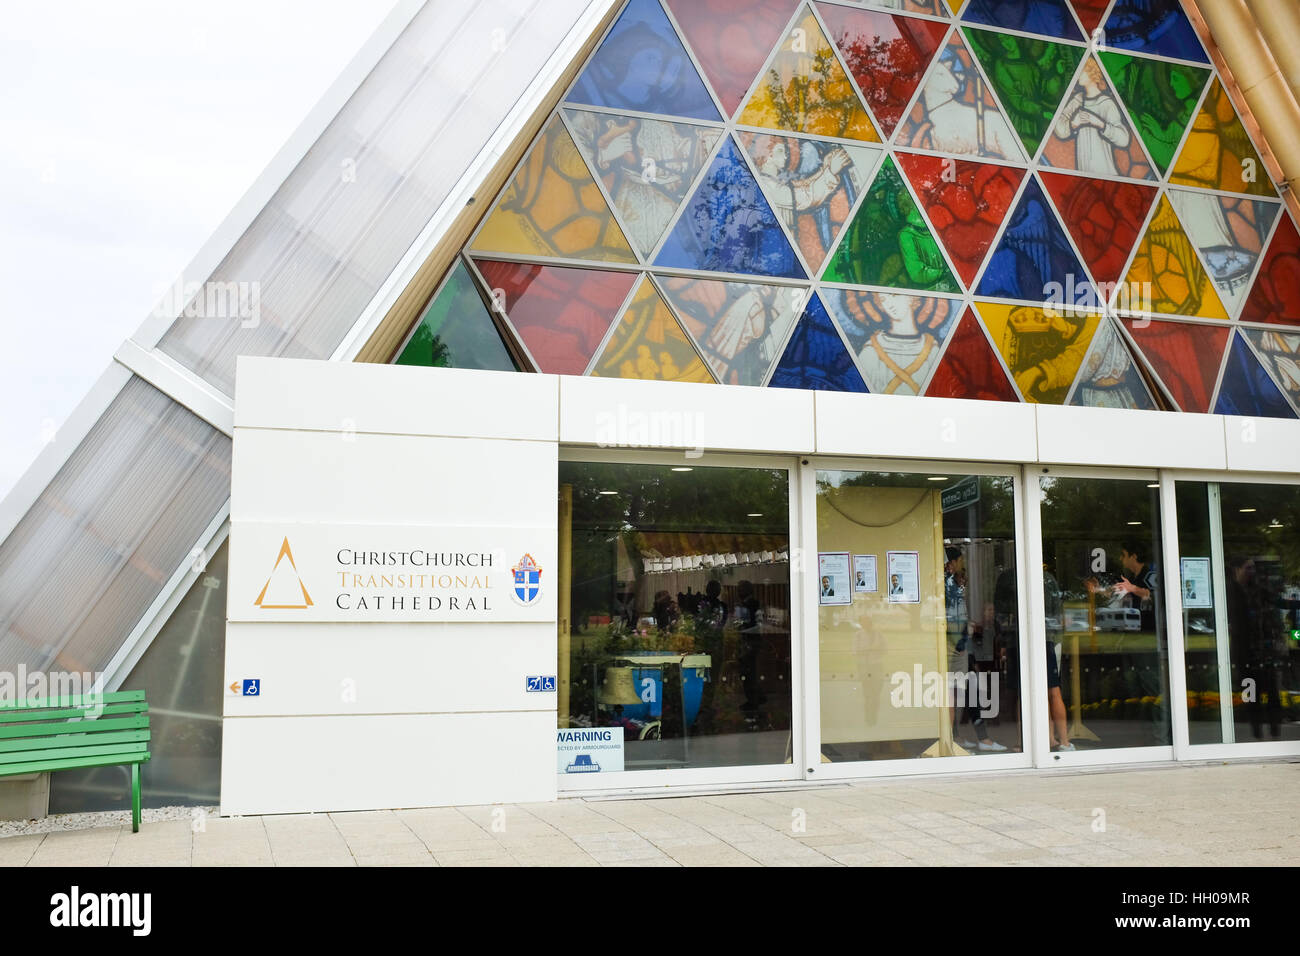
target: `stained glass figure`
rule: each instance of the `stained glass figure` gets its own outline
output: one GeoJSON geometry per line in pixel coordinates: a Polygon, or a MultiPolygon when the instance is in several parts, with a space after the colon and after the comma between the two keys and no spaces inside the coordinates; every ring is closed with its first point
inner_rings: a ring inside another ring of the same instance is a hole
{"type": "Polygon", "coordinates": [[[849,342],[868,390],[880,394],[920,395],[924,392],[960,310],[961,300],[929,297],[905,293],[893,293],[825,287],[820,291],[829,311],[849,342]]]}
{"type": "Polygon", "coordinates": [[[964,27],[964,32],[971,49],[979,60],[1012,125],[1018,134],[1029,156],[1035,155],[1057,112],[1067,91],[1073,87],[1077,70],[1085,48],[1049,41],[964,27]]]}
{"type": "Polygon", "coordinates": [[[1179,0],[1117,0],[1104,27],[1105,45],[1117,48],[1206,63],[1209,62],[1192,25],[1180,7],[1179,0]]]}
{"type": "Polygon", "coordinates": [[[876,142],[879,138],[845,70],[810,9],[803,6],[798,22],[776,50],[747,105],[736,121],[741,125],[876,142]]]}
{"type": "Polygon", "coordinates": [[[414,331],[393,363],[401,365],[514,371],[518,369],[500,335],[484,300],[464,263],[458,259],[447,279],[416,324],[414,331]]]}
{"type": "Polygon", "coordinates": [[[1230,198],[1197,191],[1169,189],[1167,195],[1230,314],[1238,312],[1249,288],[1255,267],[1280,206],[1276,203],[1244,198],[1230,198]]]}
{"type": "Polygon", "coordinates": [[[1137,241],[1157,191],[1155,187],[1113,180],[1104,180],[1043,172],[1040,177],[1095,281],[1103,285],[1099,290],[1103,301],[1109,301],[1110,286],[1118,281],[1137,241]]]}
{"type": "Polygon", "coordinates": [[[1295,407],[1300,408],[1300,334],[1270,329],[1241,329],[1242,333],[1247,337],[1275,382],[1286,392],[1295,407]]]}
{"type": "Polygon", "coordinates": [[[958,286],[930,230],[891,160],[886,159],[868,193],[842,239],[823,275],[824,281],[914,289],[925,291],[958,292],[958,286]]]}
{"type": "Polygon", "coordinates": [[[1099,25],[1111,0],[1071,0],[1072,5],[1086,33],[1091,37],[1099,25]]]}
{"type": "Polygon", "coordinates": [[[1080,371],[1077,382],[1068,404],[1074,406],[1153,410],[1157,407],[1126,344],[1110,319],[1104,319],[1093,338],[1093,343],[1080,371]]]}
{"type": "Polygon", "coordinates": [[[935,233],[943,244],[964,284],[971,286],[1018,189],[1025,171],[997,165],[915,154],[897,153],[898,160],[921,202],[935,233]]]}
{"type": "Polygon", "coordinates": [[[971,0],[961,15],[965,21],[1006,29],[1010,29],[1057,38],[1076,40],[1084,40],[1065,0],[971,0]]]}
{"type": "Polygon", "coordinates": [[[813,293],[768,384],[775,387],[838,391],[865,392],[867,388],[851,356],[817,295],[813,293]]]}
{"type": "Polygon", "coordinates": [[[542,373],[583,375],[637,277],[635,273],[550,266],[489,260],[475,258],[475,263],[485,280],[495,301],[499,303],[542,373]]]}
{"type": "Polygon", "coordinates": [[[552,118],[546,129],[504,191],[471,246],[474,251],[636,263],[635,256],[567,129],[558,115],[552,118]]]}
{"type": "Polygon", "coordinates": [[[714,103],[681,42],[657,0],[630,0],[569,93],[568,101],[588,105],[717,121],[720,117],[714,103]]]}
{"type": "Polygon", "coordinates": [[[711,383],[715,380],[667,305],[663,300],[648,277],[643,277],[633,298],[591,372],[593,376],[648,380],[711,383]]]}
{"type": "Polygon", "coordinates": [[[804,278],[805,274],[758,184],[731,139],[727,139],[712,163],[704,179],[665,240],[655,261],[661,266],[734,273],[804,278]]]}
{"type": "Polygon", "coordinates": [[[1289,214],[1283,213],[1260,268],[1253,288],[1247,299],[1240,316],[1240,321],[1300,326],[1300,235],[1289,214]]]}
{"type": "Polygon", "coordinates": [[[792,325],[808,297],[807,288],[787,287],[665,276],[657,279],[663,292],[719,381],[725,384],[758,386],[764,382],[792,325]]]}
{"type": "Polygon", "coordinates": [[[1087,57],[1074,87],[1054,121],[1042,155],[1042,164],[1102,177],[1154,178],[1150,162],[1107,77],[1095,57],[1087,57]]]}
{"type": "Polygon", "coordinates": [[[968,308],[959,323],[926,391],[927,396],[1018,402],[1019,397],[973,312],[968,308]]]}
{"type": "Polygon", "coordinates": [[[1031,177],[980,280],[977,292],[980,296],[1009,298],[1040,302],[1053,302],[1071,305],[1088,305],[1097,301],[1097,294],[1070,244],[1062,227],[1036,179],[1031,177]]]}
{"type": "Polygon", "coordinates": [[[651,254],[706,163],[723,131],[689,124],[589,111],[569,110],[565,112],[573,131],[575,143],[602,181],[634,246],[644,257],[651,254]]]}
{"type": "Polygon", "coordinates": [[[1148,154],[1155,163],[1161,176],[1167,171],[1190,120],[1210,72],[1202,68],[1156,60],[1103,50],[1099,58],[1134,126],[1142,138],[1148,154]]]}
{"type": "Polygon", "coordinates": [[[1135,254],[1125,280],[1126,291],[1137,300],[1127,306],[1128,310],[1223,319],[1228,319],[1227,313],[1167,196],[1162,196],[1146,232],[1135,254]]]}
{"type": "Polygon", "coordinates": [[[783,36],[796,8],[796,0],[757,0],[741,4],[734,0],[666,0],[666,4],[722,103],[728,117],[735,114],[773,49],[783,36]]]}
{"type": "Polygon", "coordinates": [[[1264,196],[1276,196],[1267,172],[1221,82],[1215,77],[1204,100],[1170,175],[1170,183],[1264,196]]]}
{"type": "Polygon", "coordinates": [[[1138,347],[1176,405],[1182,411],[1200,413],[1208,412],[1230,330],[1222,326],[1142,319],[1126,319],[1125,325],[1138,347]]]}
{"type": "Polygon", "coordinates": [[[991,338],[1010,370],[1021,395],[1028,403],[1063,404],[1087,354],[1100,319],[1100,314],[1069,309],[1044,309],[1039,307],[977,302],[977,310],[989,331],[991,338]]]}
{"type": "Polygon", "coordinates": [[[953,154],[1020,162],[1026,161],[1020,141],[1002,111],[972,56],[958,34],[954,33],[936,58],[906,119],[900,128],[896,141],[896,145],[953,154]]]}
{"type": "Polygon", "coordinates": [[[1265,370],[1243,337],[1238,333],[1233,338],[1214,410],[1216,414],[1296,419],[1297,415],[1282,391],[1265,370]]]}
{"type": "Polygon", "coordinates": [[[820,3],[817,7],[836,46],[853,76],[869,108],[885,138],[891,137],[943,39],[948,27],[944,23],[820,3]]]}

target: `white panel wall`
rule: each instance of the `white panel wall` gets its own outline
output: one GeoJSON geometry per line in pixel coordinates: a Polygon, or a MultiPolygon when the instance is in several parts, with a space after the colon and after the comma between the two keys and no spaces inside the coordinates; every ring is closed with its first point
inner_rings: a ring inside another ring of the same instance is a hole
{"type": "Polygon", "coordinates": [[[1300,423],[1288,420],[1257,418],[1222,417],[1228,467],[1235,470],[1300,473],[1300,423]]]}
{"type": "Polygon", "coordinates": [[[1197,414],[1044,405],[1037,407],[1038,433],[1038,459],[1041,463],[1196,469],[1223,469],[1226,465],[1221,416],[1197,414]]]}

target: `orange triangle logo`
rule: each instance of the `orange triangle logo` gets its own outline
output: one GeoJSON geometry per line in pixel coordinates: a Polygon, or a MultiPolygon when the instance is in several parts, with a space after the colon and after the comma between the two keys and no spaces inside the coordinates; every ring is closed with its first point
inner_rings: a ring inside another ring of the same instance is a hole
{"type": "Polygon", "coordinates": [[[304,609],[314,605],[297,569],[287,537],[285,537],[268,580],[255,600],[253,605],[266,609],[304,609]],[[296,588],[301,594],[302,603],[263,603],[274,581],[277,585],[277,592],[272,599],[279,601],[293,600],[294,594],[293,588],[285,579],[291,575],[296,588]],[[287,569],[281,572],[281,564],[287,558],[287,569]],[[289,598],[282,596],[287,592],[289,598]]]}

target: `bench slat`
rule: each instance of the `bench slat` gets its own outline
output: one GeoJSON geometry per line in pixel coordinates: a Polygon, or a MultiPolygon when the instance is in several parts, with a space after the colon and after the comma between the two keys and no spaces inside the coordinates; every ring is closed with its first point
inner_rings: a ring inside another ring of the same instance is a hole
{"type": "Polygon", "coordinates": [[[113,731],[91,734],[67,734],[63,737],[40,737],[6,740],[0,740],[0,755],[44,750],[59,747],[80,747],[97,746],[118,743],[131,743],[150,740],[150,729],[138,729],[125,731],[113,731]]]}
{"type": "Polygon", "coordinates": [[[147,728],[150,720],[146,714],[128,717],[73,721],[39,724],[0,725],[0,739],[47,737],[70,733],[90,733],[147,728]]]}
{"type": "Polygon", "coordinates": [[[7,765],[3,772],[4,776],[102,766],[124,765],[147,762],[150,758],[150,754],[147,752],[139,754],[120,754],[97,757],[48,760],[38,760],[27,763],[7,765]]]}
{"type": "Polygon", "coordinates": [[[100,694],[74,695],[0,702],[0,712],[47,708],[52,706],[61,707],[74,707],[92,705],[97,702],[116,703],[145,700],[145,691],[125,691],[107,692],[100,694]]]}
{"type": "Polygon", "coordinates": [[[136,743],[117,743],[88,747],[54,748],[38,752],[0,753],[0,775],[8,774],[10,765],[31,763],[36,760],[75,759],[92,758],[113,755],[128,755],[148,753],[149,742],[145,741],[136,743]]]}
{"type": "MultiPolygon", "coordinates": [[[[88,708],[63,708],[65,709],[35,710],[0,713],[0,725],[11,724],[22,722],[39,722],[55,720],[66,720],[84,716],[88,708]]],[[[102,706],[102,715],[146,713],[149,706],[143,702],[128,702],[117,704],[107,704],[102,706]]]]}

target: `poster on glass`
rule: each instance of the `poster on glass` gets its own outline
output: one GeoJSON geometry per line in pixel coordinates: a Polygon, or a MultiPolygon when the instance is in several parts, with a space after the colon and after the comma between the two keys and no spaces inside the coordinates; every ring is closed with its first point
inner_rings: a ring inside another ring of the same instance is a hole
{"type": "Polygon", "coordinates": [[[819,591],[819,603],[823,605],[847,605],[851,603],[852,596],[849,552],[819,552],[818,557],[819,591]]]}
{"type": "Polygon", "coordinates": [[[920,603],[919,560],[919,551],[888,551],[887,556],[888,598],[889,603],[904,603],[911,604],[920,603]]]}
{"type": "Polygon", "coordinates": [[[1183,557],[1181,561],[1182,597],[1183,607],[1188,609],[1199,608],[1209,608],[1213,606],[1210,578],[1210,559],[1206,557],[1183,557]]]}
{"type": "Polygon", "coordinates": [[[878,591],[877,571],[875,554],[854,554],[853,559],[853,593],[873,593],[878,591]]]}

